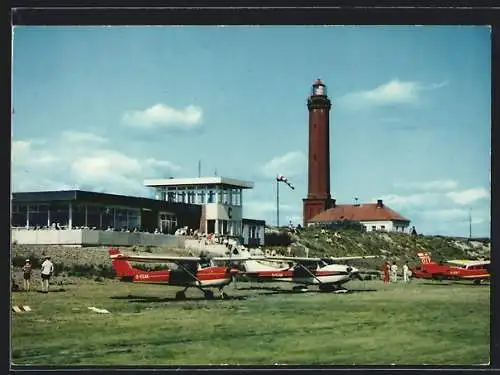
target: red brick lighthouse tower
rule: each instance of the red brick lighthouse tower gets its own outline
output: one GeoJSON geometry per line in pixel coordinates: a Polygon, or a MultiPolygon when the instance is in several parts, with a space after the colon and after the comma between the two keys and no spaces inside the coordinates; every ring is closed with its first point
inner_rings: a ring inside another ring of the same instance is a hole
{"type": "Polygon", "coordinates": [[[329,114],[331,107],[331,102],[327,96],[326,85],[319,79],[314,82],[307,105],[309,110],[309,146],[308,169],[308,194],[306,199],[303,199],[303,223],[305,227],[309,219],[315,216],[321,212],[331,208],[332,204],[330,189],[330,169],[329,146],[329,114]]]}

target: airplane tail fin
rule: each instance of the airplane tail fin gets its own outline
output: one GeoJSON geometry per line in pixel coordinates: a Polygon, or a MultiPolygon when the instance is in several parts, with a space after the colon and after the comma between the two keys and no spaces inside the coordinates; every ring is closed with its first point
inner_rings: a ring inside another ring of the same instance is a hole
{"type": "Polygon", "coordinates": [[[417,256],[420,260],[422,265],[431,264],[435,264],[437,263],[433,261],[430,256],[429,253],[425,252],[419,252],[418,251],[417,256]]]}
{"type": "MultiPolygon", "coordinates": [[[[112,265],[117,277],[124,278],[129,278],[134,276],[139,270],[135,269],[128,261],[122,259],[114,258],[112,260],[112,265]]],[[[122,254],[118,248],[109,248],[108,253],[110,256],[120,254],[122,254]]]]}

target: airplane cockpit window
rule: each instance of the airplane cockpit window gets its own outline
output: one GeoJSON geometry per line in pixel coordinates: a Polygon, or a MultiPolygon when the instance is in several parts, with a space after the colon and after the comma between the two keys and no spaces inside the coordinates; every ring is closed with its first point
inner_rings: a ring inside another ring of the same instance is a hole
{"type": "Polygon", "coordinates": [[[199,269],[197,262],[187,261],[185,262],[181,262],[180,266],[176,269],[180,272],[184,269],[188,270],[188,271],[193,273],[197,271],[198,267],[199,269]]]}

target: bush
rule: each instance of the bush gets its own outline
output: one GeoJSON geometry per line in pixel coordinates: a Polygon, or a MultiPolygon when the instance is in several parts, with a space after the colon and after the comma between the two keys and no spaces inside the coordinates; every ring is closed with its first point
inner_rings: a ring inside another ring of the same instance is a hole
{"type": "Polygon", "coordinates": [[[133,267],[147,272],[163,270],[165,270],[169,268],[168,265],[164,264],[159,264],[155,265],[138,263],[139,264],[134,264],[133,267]]]}
{"type": "Polygon", "coordinates": [[[30,262],[32,266],[32,268],[39,268],[41,267],[41,263],[39,258],[32,253],[28,256],[22,256],[18,255],[13,257],[11,260],[14,267],[23,267],[25,263],[26,259],[30,259],[30,262]]]}
{"type": "Polygon", "coordinates": [[[115,273],[111,266],[101,265],[96,266],[92,265],[85,264],[81,265],[82,264],[77,264],[69,267],[62,266],[62,270],[67,272],[68,276],[94,278],[92,277],[109,278],[114,278],[115,273]]]}
{"type": "Polygon", "coordinates": [[[345,220],[337,220],[339,221],[323,222],[313,223],[310,227],[316,228],[332,230],[345,230],[349,229],[361,232],[365,232],[366,230],[365,226],[359,222],[355,221],[345,220]]]}
{"type": "Polygon", "coordinates": [[[279,233],[275,233],[271,232],[273,233],[265,233],[265,242],[266,246],[287,246],[291,244],[292,243],[292,239],[288,233],[281,232],[279,233]]]}

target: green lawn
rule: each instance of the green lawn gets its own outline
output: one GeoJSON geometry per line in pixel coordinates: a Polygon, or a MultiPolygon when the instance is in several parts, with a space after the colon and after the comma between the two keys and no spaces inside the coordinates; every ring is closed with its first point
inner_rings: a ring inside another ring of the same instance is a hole
{"type": "Polygon", "coordinates": [[[52,286],[53,293],[44,294],[34,291],[13,293],[13,304],[29,305],[34,311],[12,314],[12,359],[15,364],[64,365],[100,365],[211,364],[388,364],[483,364],[489,362],[490,320],[490,286],[413,281],[409,284],[384,285],[379,281],[352,282],[346,285],[353,291],[346,294],[316,293],[291,293],[292,284],[267,284],[238,282],[236,286],[230,285],[225,291],[235,299],[209,301],[202,299],[199,290],[188,290],[188,301],[175,301],[173,297],[178,288],[155,285],[137,285],[108,280],[102,283],[84,281],[62,287],[52,286]],[[112,314],[101,314],[88,310],[89,306],[107,309],[112,314]]]}

